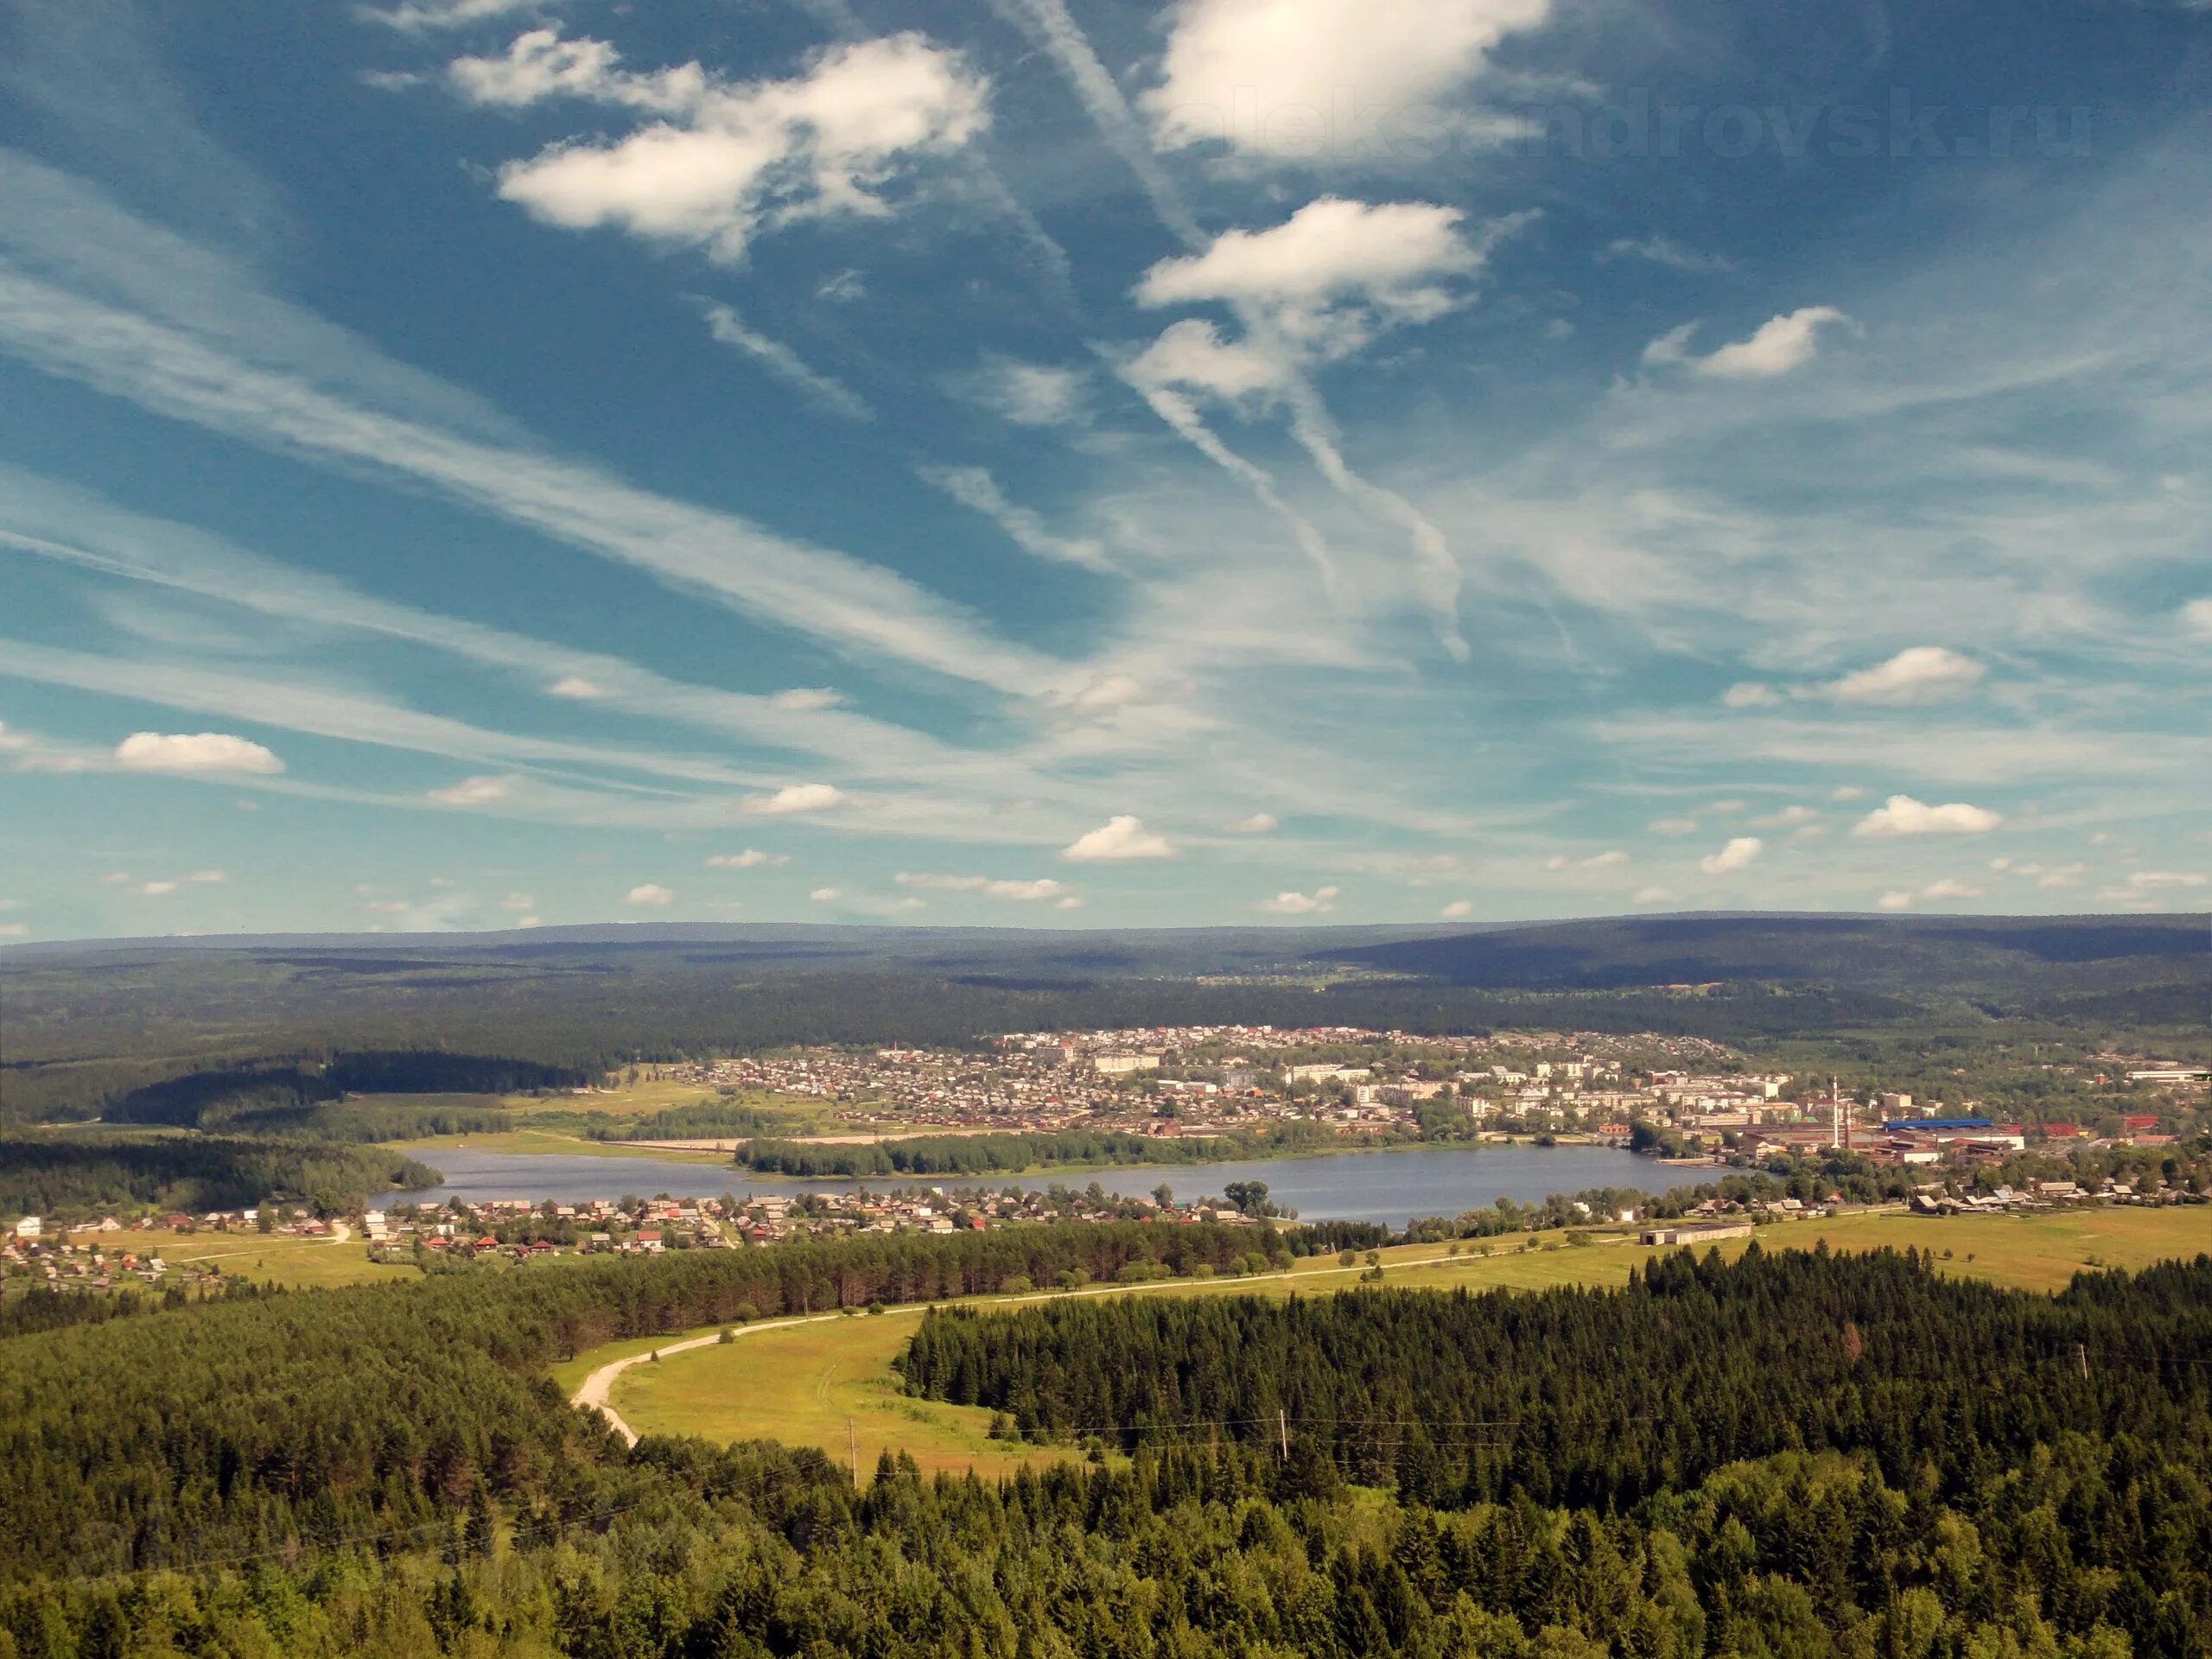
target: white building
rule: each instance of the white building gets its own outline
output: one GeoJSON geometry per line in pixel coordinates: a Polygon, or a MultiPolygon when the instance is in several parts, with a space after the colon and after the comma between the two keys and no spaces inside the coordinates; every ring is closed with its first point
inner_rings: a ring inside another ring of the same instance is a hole
{"type": "Polygon", "coordinates": [[[24,1216],[16,1222],[13,1230],[15,1237],[24,1239],[35,1239],[42,1236],[42,1224],[41,1217],[35,1216],[24,1216]]]}

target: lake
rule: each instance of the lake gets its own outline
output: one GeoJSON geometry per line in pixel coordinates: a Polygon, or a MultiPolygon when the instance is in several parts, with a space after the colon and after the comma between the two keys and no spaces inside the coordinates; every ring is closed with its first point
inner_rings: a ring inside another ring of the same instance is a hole
{"type": "Polygon", "coordinates": [[[572,1203],[635,1194],[704,1198],[886,1190],[897,1185],[1044,1188],[1056,1180],[1080,1189],[1094,1179],[1109,1193],[1146,1196],[1164,1181],[1183,1199],[1217,1195],[1232,1180],[1264,1181],[1274,1202],[1308,1220],[1367,1220],[1402,1228],[1414,1216],[1454,1215],[1506,1198],[1526,1203],[1599,1186],[1663,1192],[1717,1179],[1719,1172],[1709,1166],[1670,1166],[1608,1147],[1515,1145],[1339,1153],[1236,1163],[1068,1169],[981,1181],[949,1178],[896,1178],[863,1182],[764,1178],[729,1166],[639,1158],[503,1153],[442,1147],[413,1154],[445,1174],[443,1185],[421,1192],[385,1195],[378,1204],[514,1198],[572,1203]]]}

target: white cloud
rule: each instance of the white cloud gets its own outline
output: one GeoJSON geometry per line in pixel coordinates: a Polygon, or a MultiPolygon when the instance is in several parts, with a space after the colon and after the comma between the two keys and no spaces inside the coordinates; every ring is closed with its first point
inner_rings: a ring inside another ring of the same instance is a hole
{"type": "Polygon", "coordinates": [[[187,882],[196,885],[222,885],[227,883],[229,877],[226,872],[219,868],[205,868],[189,873],[184,879],[187,882]]]}
{"type": "Polygon", "coordinates": [[[1830,791],[1831,801],[1840,803],[1854,800],[1862,797],[1866,791],[1860,786],[1846,785],[1838,786],[1830,791]]]}
{"type": "Polygon", "coordinates": [[[140,731],[126,737],[114,750],[114,760],[124,769],[184,773],[242,773],[257,775],[278,775],[286,769],[277,757],[264,745],[232,734],[212,733],[167,734],[140,731]]]}
{"type": "Polygon", "coordinates": [[[1629,258],[1641,259],[1677,270],[1693,273],[1715,273],[1735,270],[1735,262],[1724,257],[1697,252],[1660,233],[1643,238],[1618,238],[1595,256],[1600,264],[1629,258]]]}
{"type": "Polygon", "coordinates": [[[525,914],[516,918],[515,926],[518,929],[533,929],[543,925],[542,918],[535,914],[525,914]]]}
{"type": "Polygon", "coordinates": [[[804,75],[781,81],[730,84],[693,62],[645,76],[620,69],[615,50],[600,41],[564,41],[551,29],[520,35],[503,58],[461,58],[448,71],[454,88],[469,100],[517,107],[562,96],[638,111],[655,118],[623,138],[560,143],[500,169],[499,193],[545,222],[573,230],[613,225],[646,240],[699,245],[718,260],[737,261],[763,225],[831,214],[877,215],[889,211],[880,192],[903,160],[957,150],[988,125],[987,82],[959,56],[913,33],[835,46],[817,55],[804,75]]]}
{"type": "Polygon", "coordinates": [[[1877,901],[1879,907],[1885,911],[1897,911],[1909,908],[1914,901],[1914,895],[1910,890],[1891,890],[1881,894],[1877,901]]]}
{"type": "Polygon", "coordinates": [[[811,890],[809,894],[810,900],[819,903],[835,903],[843,897],[842,889],[835,887],[823,887],[811,890]]]}
{"type": "Polygon", "coordinates": [[[1652,885],[1640,888],[1633,896],[1633,902],[1640,906],[1663,904],[1675,901],[1676,895],[1673,891],[1662,886],[1652,885]]]}
{"type": "Polygon", "coordinates": [[[747,848],[737,853],[709,855],[703,861],[706,868],[722,869],[747,869],[765,866],[786,864],[790,861],[788,855],[771,853],[760,849],[747,848]]]}
{"type": "Polygon", "coordinates": [[[1417,201],[1373,205],[1328,196],[1306,204],[1280,226],[1259,232],[1224,231],[1201,253],[1162,260],[1148,269],[1135,291],[1139,303],[1153,308],[1217,302],[1257,309],[1301,347],[1325,357],[1342,356],[1385,325],[1433,321],[1465,299],[1447,281],[1479,270],[1491,246],[1518,221],[1501,221],[1471,244],[1460,231],[1464,215],[1458,208],[1417,201]]]}
{"type": "Polygon", "coordinates": [[[975,369],[948,378],[945,389],[1020,426],[1046,427],[1074,424],[1086,419],[1089,373],[1084,369],[1025,361],[990,353],[975,369]]]}
{"type": "Polygon", "coordinates": [[[1272,898],[1260,902],[1255,908],[1268,913],[1286,915],[1301,915],[1325,913],[1332,910],[1339,891],[1336,886],[1323,886],[1308,894],[1286,889],[1272,898]]]}
{"type": "Polygon", "coordinates": [[[844,702],[843,695],[833,689],[801,687],[783,690],[771,695],[767,701],[776,709],[788,712],[817,712],[838,707],[844,702]]]}
{"type": "Polygon", "coordinates": [[[865,894],[853,894],[842,900],[846,909],[857,913],[884,917],[909,913],[925,907],[925,901],[911,896],[895,897],[865,894]]]}
{"type": "Polygon", "coordinates": [[[489,804],[512,798],[521,781],[511,776],[480,775],[467,778],[454,785],[428,791],[428,798],[443,805],[469,807],[489,804]]]}
{"type": "Polygon", "coordinates": [[[2039,889],[2061,890],[2081,886],[2088,873],[2088,864],[2077,861],[2052,866],[2032,862],[2015,864],[1992,861],[1992,869],[2005,869],[2015,876],[2033,880],[2039,889]]]}
{"type": "Polygon", "coordinates": [[[1695,833],[1699,827],[1698,819],[1687,817],[1669,817],[1653,820],[1646,826],[1651,833],[1665,836],[1676,837],[1695,833]]]}
{"type": "Polygon", "coordinates": [[[872,421],[875,412],[862,397],[842,383],[810,366],[790,346],[747,327],[731,307],[720,303],[707,305],[704,313],[711,336],[715,340],[757,362],[770,373],[800,391],[819,407],[842,418],[856,422],[872,421]]]}
{"type": "Polygon", "coordinates": [[[535,907],[535,900],[531,895],[524,893],[510,893],[499,902],[499,907],[508,911],[528,912],[535,907]]]}
{"type": "Polygon", "coordinates": [[[819,811],[835,807],[847,800],[842,791],[823,782],[787,785],[769,794],[747,798],[743,805],[747,811],[763,815],[780,815],[819,811]]]}
{"type": "Polygon", "coordinates": [[[1954,878],[1943,878],[1922,889],[1920,896],[1924,899],[1937,900],[1976,898],[1983,896],[1984,889],[1954,878]]]}
{"type": "Polygon", "coordinates": [[[1707,874],[1719,876],[1739,872],[1753,863],[1761,855],[1764,845],[1760,838],[1753,836],[1741,836],[1730,839],[1720,850],[1700,859],[1700,867],[1707,874]]]}
{"type": "Polygon", "coordinates": [[[1072,861],[1102,861],[1166,858],[1173,856],[1173,848],[1163,836],[1146,831],[1141,820],[1135,816],[1119,815],[1111,817],[1105,824],[1082,836],[1061,852],[1062,858],[1072,861]]]}
{"type": "Polygon", "coordinates": [[[924,465],[915,470],[923,480],[995,523],[1015,545],[1035,556],[1106,573],[1113,569],[1103,547],[1095,538],[1063,537],[1051,531],[1037,512],[1010,501],[989,472],[982,467],[924,465]]]}
{"type": "Polygon", "coordinates": [[[2202,874],[2160,871],[2136,871],[2126,877],[2127,887],[2139,892],[2158,888],[2197,887],[2207,885],[2208,878],[2202,874]]]}
{"type": "Polygon", "coordinates": [[[1554,855],[1546,860],[1545,867],[1548,870],[1557,871],[1611,868],[1626,864],[1629,861],[1629,855],[1618,849],[1611,849],[1578,859],[1564,855],[1554,855]]]}
{"type": "Polygon", "coordinates": [[[537,10],[542,0],[403,0],[403,3],[386,9],[363,7],[355,15],[410,34],[459,28],[512,15],[516,12],[537,10]]]}
{"type": "Polygon", "coordinates": [[[1981,680],[1986,671],[1981,664],[1941,645],[1907,648],[1879,664],[1845,676],[1823,688],[1826,695],[1839,702],[1901,706],[1936,701],[1963,690],[1981,680]]]}
{"type": "Polygon", "coordinates": [[[2212,640],[2212,595],[2190,601],[2181,607],[2180,615],[2184,627],[2202,639],[2212,640]]]}
{"type": "Polygon", "coordinates": [[[1262,811],[1236,821],[1227,826],[1230,832],[1242,835],[1262,835],[1271,833],[1279,829],[1279,821],[1274,814],[1262,811]]]}
{"type": "Polygon", "coordinates": [[[1064,884],[1053,879],[994,879],[982,876],[900,872],[893,878],[899,885],[928,890],[979,893],[988,897],[1017,902],[1057,901],[1069,896],[1064,884]]]}
{"type": "Polygon", "coordinates": [[[1997,829],[2003,821],[1999,814],[1962,802],[1930,805],[1904,794],[1889,796],[1885,805],[1870,813],[1855,826],[1853,834],[1861,836],[1894,836],[1933,834],[1983,834],[1997,829]]]}
{"type": "Polygon", "coordinates": [[[676,896],[673,891],[663,886],[652,883],[644,883],[632,887],[626,895],[625,903],[632,907],[665,906],[672,903],[676,896]]]}
{"type": "Polygon", "coordinates": [[[1745,682],[1731,685],[1723,695],[1722,701],[1725,706],[1732,709],[1745,709],[1772,707],[1783,703],[1784,698],[1771,687],[1760,683],[1745,682]]]}
{"type": "Polygon", "coordinates": [[[586,701],[599,699],[607,695],[603,688],[587,677],[573,674],[562,676],[546,688],[548,695],[566,699],[586,701]]]}
{"type": "Polygon", "coordinates": [[[156,880],[147,881],[138,887],[137,892],[147,896],[163,896],[175,893],[180,884],[173,880],[156,880]]]}
{"type": "Polygon", "coordinates": [[[1476,907],[1471,900],[1461,899],[1446,904],[1439,913],[1443,919],[1467,919],[1474,915],[1476,907]]]}
{"type": "Polygon", "coordinates": [[[1395,130],[1389,122],[1446,97],[1479,73],[1488,53],[1505,35],[1540,26],[1549,14],[1548,0],[1183,0],[1174,9],[1159,85],[1140,99],[1160,143],[1169,148],[1222,140],[1241,152],[1272,159],[1356,161],[1395,130]]]}
{"type": "Polygon", "coordinates": [[[1812,808],[1801,804],[1790,804],[1774,813],[1760,817],[1752,820],[1754,827],[1767,829],[1795,828],[1812,823],[1819,816],[1812,808]]]}
{"type": "Polygon", "coordinates": [[[1701,358],[1689,352],[1688,344],[1697,325],[1685,324],[1654,340],[1644,350],[1642,359],[1649,365],[1685,365],[1701,376],[1727,379],[1770,378],[1784,375],[1808,363],[1818,354],[1820,331],[1825,326],[1852,326],[1850,318],[1832,306],[1813,306],[1774,317],[1745,339],[1728,344],[1701,358]]]}
{"type": "Polygon", "coordinates": [[[1745,810],[1746,804],[1742,798],[1727,798],[1713,801],[1702,810],[1706,813],[1724,816],[1739,814],[1745,810]]]}
{"type": "Polygon", "coordinates": [[[0,922],[0,938],[16,938],[26,937],[29,931],[28,925],[19,921],[0,922]]]}
{"type": "Polygon", "coordinates": [[[1185,318],[1169,326],[1147,349],[1124,366],[1124,377],[1141,391],[1154,391],[1173,387],[1200,391],[1223,403],[1235,404],[1281,392],[1291,379],[1291,367],[1281,358],[1244,343],[1226,341],[1212,321],[1185,318]]]}

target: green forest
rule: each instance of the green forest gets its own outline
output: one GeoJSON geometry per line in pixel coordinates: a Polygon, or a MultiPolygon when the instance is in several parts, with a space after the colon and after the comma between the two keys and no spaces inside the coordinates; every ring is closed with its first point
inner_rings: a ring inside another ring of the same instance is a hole
{"type": "Polygon", "coordinates": [[[2212,1651],[2212,1262],[2084,1276],[2054,1299],[1944,1280],[1913,1256],[1657,1257],[1626,1291],[1471,1295],[1367,1290],[1287,1304],[1249,1298],[1057,1300],[1014,1314],[928,1313],[902,1361],[912,1389],[999,1404],[1007,1428],[1090,1450],[999,1483],[921,1475],[889,1456],[863,1485],[818,1452],[648,1439],[632,1450],[561,1398],[547,1367],[598,1341],[810,1310],[1117,1274],[1133,1262],[1228,1270],[1283,1249],[1265,1230],[1123,1225],[855,1241],[342,1290],[70,1311],[62,1298],[0,1343],[0,1655],[22,1659],[123,1655],[689,1656],[1408,1656],[1480,1659],[2112,1659],[2212,1651]]]}
{"type": "Polygon", "coordinates": [[[326,1213],[343,1213],[366,1194],[435,1185],[438,1172],[413,1159],[367,1147],[315,1141],[206,1136],[107,1135],[62,1137],[0,1135],[0,1216],[85,1213],[100,1209],[142,1206],[192,1213],[251,1206],[267,1198],[302,1201],[326,1213]]]}

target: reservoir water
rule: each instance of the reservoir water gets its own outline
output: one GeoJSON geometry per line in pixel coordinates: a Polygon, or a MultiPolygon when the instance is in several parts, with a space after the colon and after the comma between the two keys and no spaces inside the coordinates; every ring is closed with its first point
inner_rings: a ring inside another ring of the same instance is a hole
{"type": "Polygon", "coordinates": [[[413,1154],[443,1173],[443,1184],[424,1191],[386,1195],[378,1204],[512,1198],[572,1203],[628,1195],[692,1197],[792,1195],[922,1186],[1043,1189],[1055,1182],[1081,1189],[1094,1179],[1110,1194],[1142,1197],[1165,1182],[1181,1201],[1219,1194],[1232,1180],[1264,1181],[1274,1203],[1307,1220],[1363,1219],[1401,1228],[1414,1216],[1450,1216],[1507,1198],[1525,1203],[1597,1187],[1662,1192],[1714,1180],[1720,1173],[1708,1166],[1672,1166],[1607,1147],[1514,1145],[1338,1153],[1237,1163],[1062,1169],[981,1181],[955,1177],[880,1179],[864,1182],[763,1178],[731,1166],[630,1157],[517,1154],[445,1147],[413,1154]]]}

